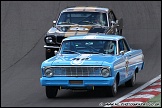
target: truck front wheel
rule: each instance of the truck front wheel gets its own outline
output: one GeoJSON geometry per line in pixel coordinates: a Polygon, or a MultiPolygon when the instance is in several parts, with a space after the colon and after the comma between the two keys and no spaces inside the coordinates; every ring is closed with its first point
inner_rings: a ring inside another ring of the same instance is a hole
{"type": "Polygon", "coordinates": [[[112,97],[116,96],[118,89],[118,84],[117,79],[115,79],[113,85],[111,86],[107,86],[105,90],[106,90],[106,96],[112,97]]]}
{"type": "Polygon", "coordinates": [[[54,86],[46,86],[46,96],[49,98],[55,98],[57,94],[58,90],[58,87],[54,86]]]}

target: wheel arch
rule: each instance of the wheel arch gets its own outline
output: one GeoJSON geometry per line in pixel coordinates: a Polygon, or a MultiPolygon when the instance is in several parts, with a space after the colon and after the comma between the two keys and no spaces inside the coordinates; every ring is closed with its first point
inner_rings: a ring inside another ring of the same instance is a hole
{"type": "Polygon", "coordinates": [[[117,72],[116,77],[115,76],[117,83],[118,84],[119,84],[120,78],[120,74],[121,73],[117,72]]]}
{"type": "Polygon", "coordinates": [[[139,72],[139,68],[137,66],[135,69],[135,73],[138,73],[139,72]]]}

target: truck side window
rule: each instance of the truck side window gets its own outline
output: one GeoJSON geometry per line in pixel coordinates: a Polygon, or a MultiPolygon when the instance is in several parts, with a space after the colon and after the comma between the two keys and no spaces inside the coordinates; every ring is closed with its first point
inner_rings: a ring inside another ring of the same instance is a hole
{"type": "Polygon", "coordinates": [[[124,48],[123,41],[121,40],[119,40],[119,52],[124,50],[124,48]]]}
{"type": "Polygon", "coordinates": [[[130,51],[130,50],[126,41],[124,40],[126,39],[123,39],[123,43],[125,51],[130,51]]]}
{"type": "Polygon", "coordinates": [[[119,41],[119,53],[121,51],[125,51],[126,52],[130,50],[125,40],[126,39],[122,39],[120,40],[119,41]]]}

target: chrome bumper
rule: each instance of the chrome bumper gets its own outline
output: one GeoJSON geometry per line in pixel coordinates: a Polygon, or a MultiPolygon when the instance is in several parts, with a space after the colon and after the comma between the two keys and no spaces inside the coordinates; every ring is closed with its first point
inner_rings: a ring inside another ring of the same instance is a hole
{"type": "Polygon", "coordinates": [[[44,48],[55,48],[59,49],[61,47],[57,46],[50,46],[44,45],[44,48]]]}

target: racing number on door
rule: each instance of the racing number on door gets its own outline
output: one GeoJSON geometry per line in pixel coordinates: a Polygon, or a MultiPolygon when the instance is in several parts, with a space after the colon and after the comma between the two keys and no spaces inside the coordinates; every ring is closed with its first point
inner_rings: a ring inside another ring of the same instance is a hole
{"type": "Polygon", "coordinates": [[[127,56],[125,62],[126,74],[125,74],[127,78],[128,75],[128,66],[129,62],[127,56]]]}

